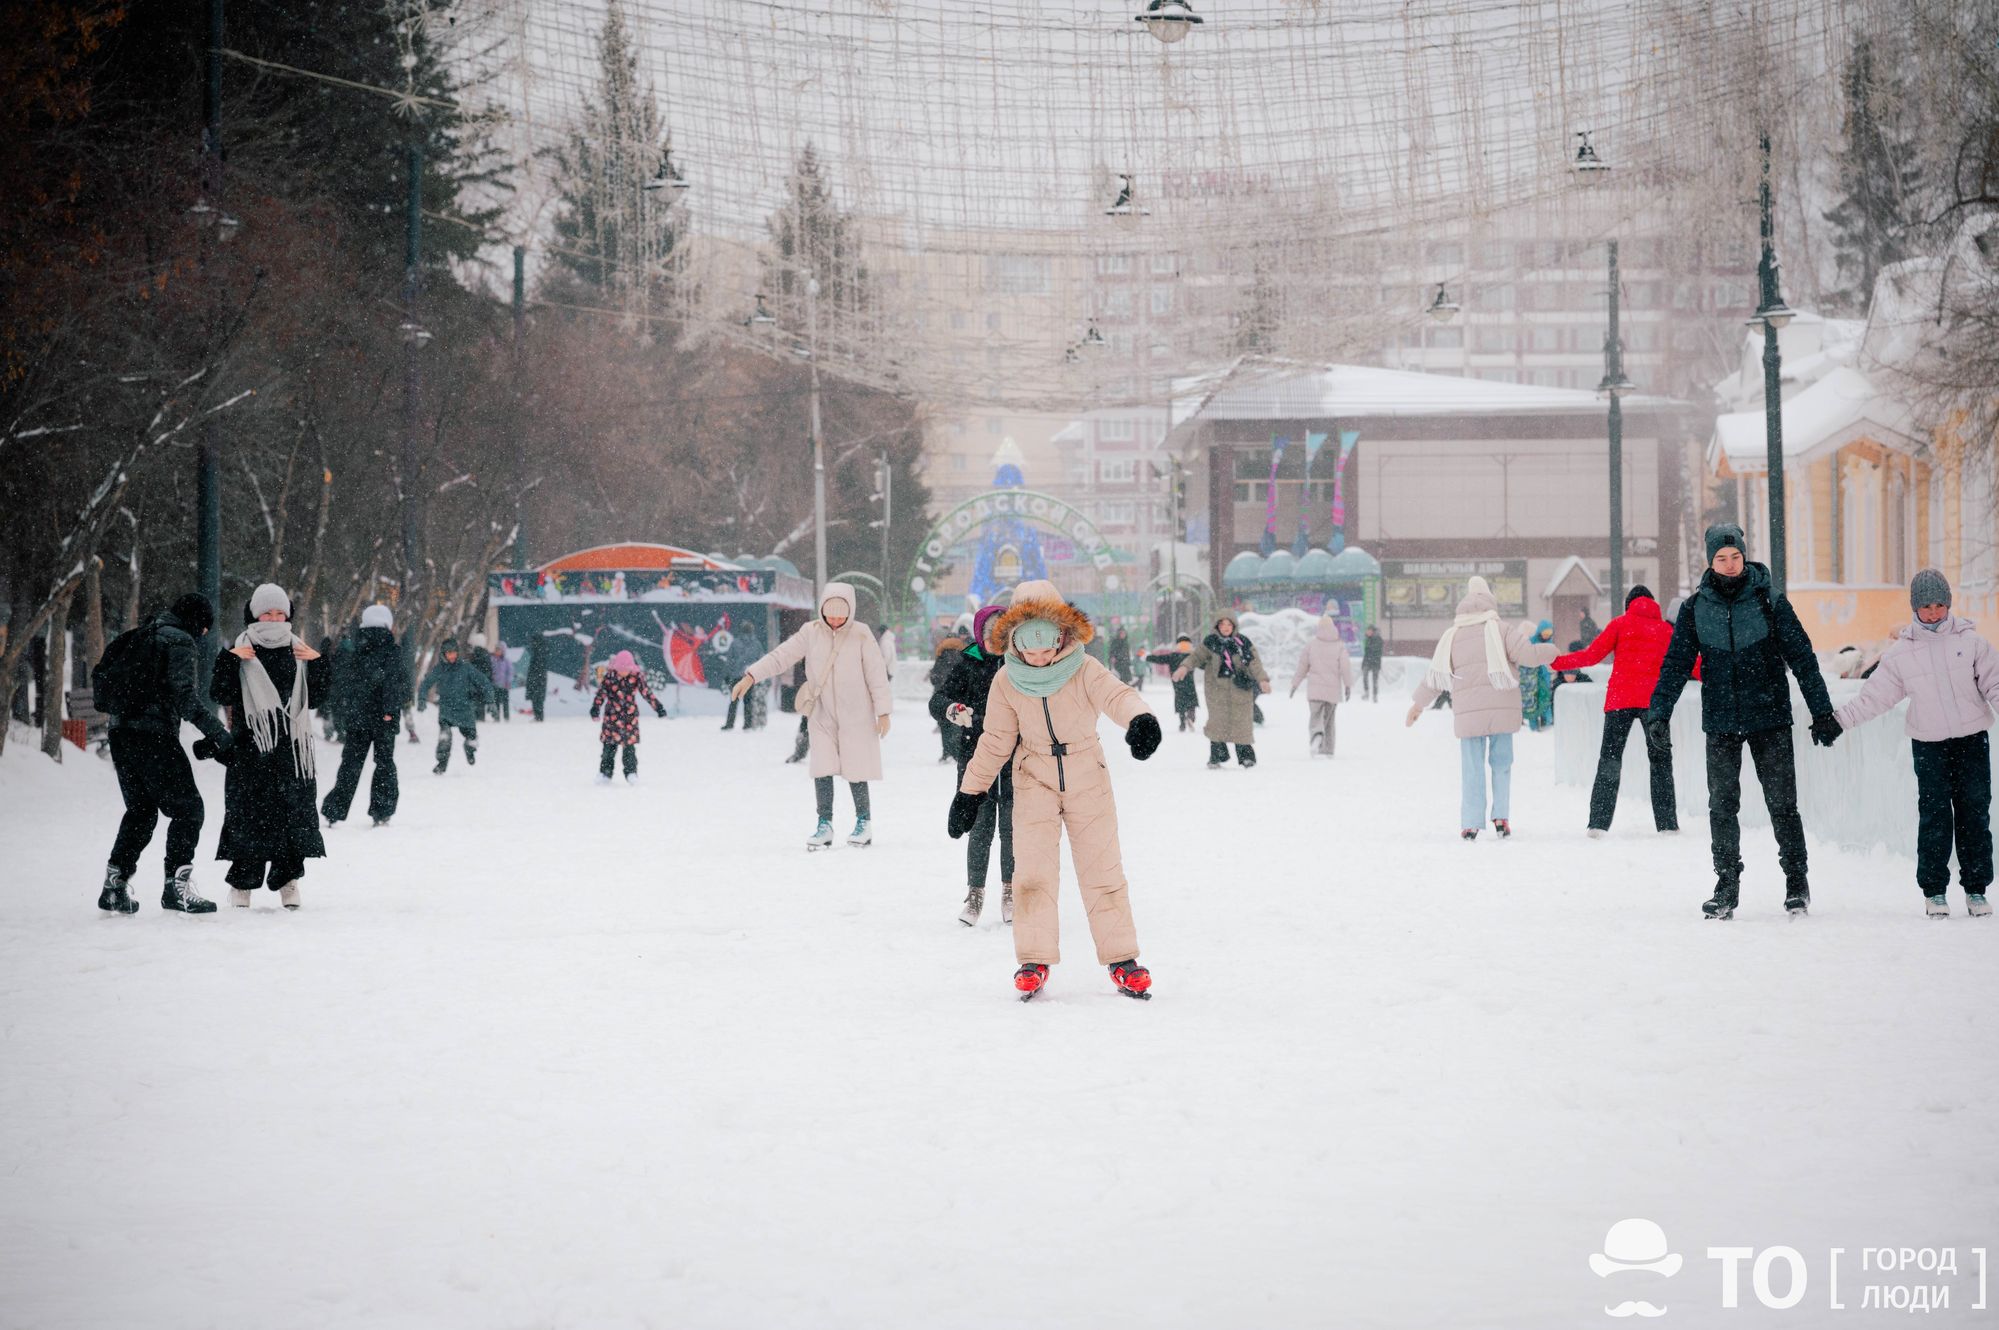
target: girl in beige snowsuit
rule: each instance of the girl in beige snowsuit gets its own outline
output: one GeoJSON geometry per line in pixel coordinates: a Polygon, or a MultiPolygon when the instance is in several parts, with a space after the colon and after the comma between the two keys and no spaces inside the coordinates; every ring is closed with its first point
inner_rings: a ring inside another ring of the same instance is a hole
{"type": "Polygon", "coordinates": [[[1139,694],[1083,650],[1094,634],[1087,616],[1063,601],[1052,583],[1032,580],[1017,587],[1011,608],[988,625],[985,646],[1005,660],[989,691],[983,734],[951,807],[947,829],[955,840],[975,823],[983,794],[1011,761],[1014,787],[1016,986],[1025,1001],[1041,989],[1059,955],[1059,838],[1066,827],[1099,963],[1106,965],[1121,993],[1148,998],[1151,975],[1135,962],[1139,950],[1121,862],[1114,794],[1095,728],[1101,714],[1121,725],[1133,757],[1144,761],[1162,740],[1159,724],[1139,694]]]}

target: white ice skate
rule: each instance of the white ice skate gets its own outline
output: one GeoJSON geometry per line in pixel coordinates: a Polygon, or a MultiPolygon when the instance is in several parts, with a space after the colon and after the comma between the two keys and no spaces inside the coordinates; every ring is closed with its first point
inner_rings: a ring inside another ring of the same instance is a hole
{"type": "Polygon", "coordinates": [[[1983,917],[1992,915],[1992,908],[1985,894],[1967,894],[1966,898],[1968,915],[1974,917],[1983,917]]]}
{"type": "Polygon", "coordinates": [[[819,851],[831,847],[834,837],[830,819],[820,819],[814,832],[805,845],[808,851],[819,851]]]}
{"type": "Polygon", "coordinates": [[[639,783],[639,775],[635,772],[630,772],[625,774],[624,781],[628,786],[637,786],[639,783]]]}
{"type": "Polygon", "coordinates": [[[1600,840],[1607,836],[1607,829],[1590,827],[1586,833],[1588,838],[1594,840],[1600,840]]]}
{"type": "Polygon", "coordinates": [[[300,895],[298,882],[294,880],[281,885],[279,892],[280,902],[286,910],[295,911],[300,908],[300,895]]]}
{"type": "Polygon", "coordinates": [[[1948,918],[1949,912],[1946,895],[1942,893],[1926,896],[1926,905],[1925,912],[1927,918],[1948,918]]]}
{"type": "Polygon", "coordinates": [[[609,786],[612,782],[612,778],[610,774],[601,772],[594,778],[594,783],[600,786],[609,786]]]}
{"type": "Polygon", "coordinates": [[[231,888],[230,893],[230,902],[233,907],[246,908],[251,905],[251,894],[248,890],[231,888]]]}
{"type": "Polygon", "coordinates": [[[864,847],[872,845],[872,835],[871,820],[866,817],[862,817],[857,820],[854,830],[846,842],[851,846],[858,847],[864,847]]]}
{"type": "Polygon", "coordinates": [[[976,925],[982,912],[984,892],[984,887],[970,887],[963,908],[957,917],[959,922],[968,927],[976,925]]]}

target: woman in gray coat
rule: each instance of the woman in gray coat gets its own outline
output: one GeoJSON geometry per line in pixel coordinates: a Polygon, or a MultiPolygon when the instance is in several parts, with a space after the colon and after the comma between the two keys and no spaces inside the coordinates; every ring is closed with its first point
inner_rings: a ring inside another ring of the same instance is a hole
{"type": "Polygon", "coordinates": [[[1208,716],[1204,732],[1210,743],[1209,769],[1218,769],[1228,761],[1228,745],[1234,744],[1237,759],[1245,770],[1256,764],[1253,740],[1255,697],[1271,688],[1268,675],[1250,640],[1240,634],[1233,616],[1224,615],[1217,620],[1214,629],[1172,675],[1177,682],[1194,669],[1202,672],[1208,716]]]}

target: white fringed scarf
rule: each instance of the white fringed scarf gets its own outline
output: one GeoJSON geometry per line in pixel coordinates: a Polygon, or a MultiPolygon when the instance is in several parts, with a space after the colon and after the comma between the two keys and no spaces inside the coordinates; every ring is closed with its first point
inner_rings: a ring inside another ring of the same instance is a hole
{"type": "MultiPolygon", "coordinates": [[[[1426,676],[1428,685],[1439,692],[1451,690],[1453,671],[1452,661],[1455,638],[1459,630],[1477,628],[1482,629],[1487,681],[1495,689],[1513,689],[1519,686],[1517,672],[1509,658],[1496,609],[1479,613],[1458,615],[1439,641],[1426,676]]],[[[1474,590],[1484,591],[1484,581],[1475,578],[1474,590]]]]}
{"type": "MultiPolygon", "coordinates": [[[[260,753],[273,752],[277,744],[280,713],[286,717],[296,773],[308,780],[316,775],[315,751],[307,715],[308,698],[306,661],[297,660],[289,699],[281,699],[269,674],[254,652],[248,659],[239,659],[239,670],[242,716],[260,753]]],[[[234,642],[237,647],[289,649],[303,641],[294,635],[288,621],[260,621],[252,623],[234,642]]]]}

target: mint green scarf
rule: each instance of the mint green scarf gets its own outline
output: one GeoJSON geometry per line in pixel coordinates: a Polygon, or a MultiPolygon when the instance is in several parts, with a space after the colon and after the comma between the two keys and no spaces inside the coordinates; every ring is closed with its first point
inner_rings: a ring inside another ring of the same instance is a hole
{"type": "Polygon", "coordinates": [[[1083,665],[1087,653],[1078,646],[1046,665],[1038,667],[1028,664],[1010,647],[1004,658],[1004,666],[1007,676],[1017,689],[1031,697],[1044,698],[1051,696],[1065,685],[1083,665]]]}

